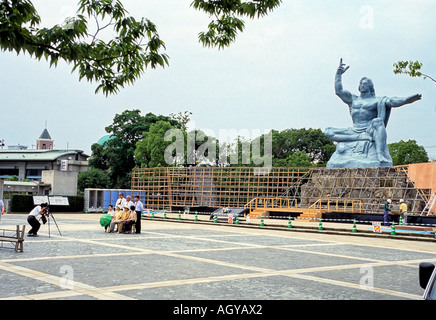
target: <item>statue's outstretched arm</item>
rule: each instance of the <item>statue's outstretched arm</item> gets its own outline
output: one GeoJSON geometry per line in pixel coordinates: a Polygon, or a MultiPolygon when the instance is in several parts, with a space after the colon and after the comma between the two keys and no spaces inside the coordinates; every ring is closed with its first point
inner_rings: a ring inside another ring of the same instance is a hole
{"type": "Polygon", "coordinates": [[[386,104],[387,106],[392,107],[398,107],[403,106],[403,105],[412,103],[421,99],[422,95],[420,94],[416,94],[411,96],[403,98],[399,97],[391,97],[387,99],[386,104]]]}
{"type": "Polygon", "coordinates": [[[341,57],[340,63],[335,76],[335,91],[337,96],[347,104],[350,104],[352,101],[352,95],[348,90],[344,90],[342,84],[342,74],[348,70],[349,66],[345,67],[345,64],[342,63],[342,59],[341,57]]]}

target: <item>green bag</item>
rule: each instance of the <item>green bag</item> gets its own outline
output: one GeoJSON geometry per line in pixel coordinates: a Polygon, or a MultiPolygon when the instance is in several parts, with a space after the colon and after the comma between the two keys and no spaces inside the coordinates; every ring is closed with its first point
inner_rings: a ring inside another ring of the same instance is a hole
{"type": "Polygon", "coordinates": [[[100,225],[103,227],[105,227],[109,225],[112,219],[112,216],[109,214],[105,214],[100,217],[100,225]]]}

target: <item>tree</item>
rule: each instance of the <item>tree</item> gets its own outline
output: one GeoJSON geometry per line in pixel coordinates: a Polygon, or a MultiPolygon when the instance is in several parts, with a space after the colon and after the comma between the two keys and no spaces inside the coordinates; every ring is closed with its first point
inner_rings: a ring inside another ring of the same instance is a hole
{"type": "Polygon", "coordinates": [[[129,188],[131,171],[137,164],[134,153],[136,148],[136,143],[144,138],[144,132],[148,132],[152,124],[159,121],[167,121],[175,127],[181,127],[178,122],[166,116],[149,113],[142,117],[140,110],[136,109],[134,110],[126,110],[120,114],[116,114],[113,120],[113,123],[105,128],[106,132],[111,134],[111,139],[105,142],[103,146],[93,144],[91,148],[93,152],[89,163],[94,167],[109,171],[113,187],[124,188],[129,188]]]}
{"type": "Polygon", "coordinates": [[[139,21],[128,15],[120,0],[80,0],[77,15],[66,19],[62,25],[56,25],[51,28],[38,28],[41,20],[31,1],[25,0],[1,0],[0,5],[0,48],[4,51],[14,51],[18,53],[27,53],[39,60],[43,57],[50,62],[50,66],[56,66],[59,60],[63,60],[68,63],[73,65],[72,71],[78,70],[80,79],[86,78],[87,80],[100,82],[96,89],[96,93],[101,90],[106,95],[118,92],[120,88],[137,80],[147,67],[155,68],[159,66],[163,67],[168,64],[168,55],[159,52],[165,48],[164,42],[159,38],[156,26],[150,21],[144,18],[139,21]],[[102,32],[109,28],[113,36],[111,40],[104,42],[102,32]],[[90,35],[89,20],[96,21],[96,31],[90,35]]]}
{"type": "Polygon", "coordinates": [[[250,1],[232,0],[217,0],[213,1],[205,0],[194,0],[191,5],[198,10],[203,11],[213,18],[208,27],[208,31],[199,33],[199,40],[204,46],[211,47],[217,47],[221,49],[230,45],[235,40],[238,33],[243,31],[245,26],[244,21],[239,17],[246,17],[253,18],[267,15],[267,13],[280,5],[281,0],[254,0],[250,1]]]}
{"type": "MultiPolygon", "coordinates": [[[[165,140],[165,134],[170,130],[175,128],[170,122],[166,121],[158,121],[155,123],[151,124],[150,128],[148,132],[144,132],[144,138],[136,143],[136,149],[134,153],[139,165],[140,164],[143,167],[154,167],[167,166],[172,165],[165,158],[166,148],[173,142],[165,140]]],[[[184,136],[182,140],[185,140],[184,136]]]]}
{"type": "Polygon", "coordinates": [[[103,170],[107,170],[110,168],[111,154],[108,149],[107,146],[107,142],[105,142],[104,145],[100,145],[97,143],[92,144],[91,147],[92,156],[89,160],[89,164],[91,167],[103,170]]]}
{"type": "Polygon", "coordinates": [[[421,76],[425,79],[427,78],[431,80],[436,83],[436,79],[435,79],[428,75],[423,73],[420,71],[423,65],[423,64],[418,61],[398,61],[398,62],[394,64],[394,73],[397,74],[407,74],[412,77],[421,77],[421,76]]]}
{"type": "Polygon", "coordinates": [[[184,113],[180,112],[176,114],[172,113],[169,114],[169,117],[174,120],[180,123],[181,129],[185,131],[187,131],[187,124],[188,124],[190,120],[190,116],[192,115],[192,112],[186,111],[184,113]]]}
{"type": "Polygon", "coordinates": [[[111,185],[109,176],[107,172],[103,170],[95,168],[90,169],[79,173],[78,178],[78,191],[82,191],[86,188],[109,188],[111,185]]]}
{"type": "Polygon", "coordinates": [[[311,157],[307,155],[304,151],[297,151],[285,158],[286,162],[286,166],[291,167],[310,167],[315,165],[312,161],[311,157]]]}
{"type": "MultiPolygon", "coordinates": [[[[0,50],[14,51],[18,54],[27,53],[39,60],[43,58],[50,62],[50,66],[56,66],[60,59],[73,65],[72,71],[78,70],[80,79],[99,82],[95,93],[102,91],[105,95],[114,94],[127,84],[132,84],[142,75],[146,68],[166,67],[170,57],[160,51],[165,50],[165,45],[158,35],[157,28],[151,21],[145,18],[138,20],[128,15],[120,0],[79,0],[77,16],[66,19],[63,24],[56,25],[51,28],[38,28],[41,19],[32,2],[28,0],[0,0],[0,50]],[[89,24],[91,20],[96,22],[96,31],[91,33],[89,24]],[[105,42],[102,32],[111,39],[105,42]]],[[[244,23],[238,16],[247,16],[251,18],[263,16],[280,4],[281,0],[255,0],[251,1],[231,0],[216,0],[212,1],[194,0],[191,5],[196,9],[216,18],[209,24],[207,32],[200,33],[198,40],[206,46],[216,46],[222,48],[234,41],[238,32],[244,30],[244,23]]]]}
{"type": "Polygon", "coordinates": [[[415,140],[410,140],[406,141],[400,140],[399,142],[388,144],[389,151],[393,161],[393,165],[402,165],[414,163],[421,163],[429,161],[428,155],[424,147],[417,144],[415,140]]]}
{"type": "Polygon", "coordinates": [[[187,166],[215,166],[219,164],[220,148],[218,139],[212,136],[208,136],[204,131],[196,129],[189,131],[185,135],[186,139],[184,165],[187,166]]]}
{"type": "Polygon", "coordinates": [[[326,163],[335,149],[334,143],[324,135],[324,133],[319,129],[308,129],[303,128],[299,129],[288,129],[278,132],[280,131],[273,130],[272,143],[272,152],[273,158],[277,163],[277,159],[285,159],[298,151],[303,151],[306,155],[310,157],[311,161],[320,164],[326,163]]]}

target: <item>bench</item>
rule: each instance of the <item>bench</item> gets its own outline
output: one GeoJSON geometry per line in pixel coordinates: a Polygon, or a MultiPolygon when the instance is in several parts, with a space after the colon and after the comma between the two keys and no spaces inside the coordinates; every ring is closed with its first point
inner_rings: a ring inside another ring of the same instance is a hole
{"type": "Polygon", "coordinates": [[[19,226],[21,225],[17,225],[15,230],[3,228],[0,228],[0,236],[1,248],[7,248],[3,246],[3,242],[9,242],[16,245],[14,248],[17,253],[18,249],[22,252],[23,252],[23,248],[24,236],[25,225],[19,226]]]}

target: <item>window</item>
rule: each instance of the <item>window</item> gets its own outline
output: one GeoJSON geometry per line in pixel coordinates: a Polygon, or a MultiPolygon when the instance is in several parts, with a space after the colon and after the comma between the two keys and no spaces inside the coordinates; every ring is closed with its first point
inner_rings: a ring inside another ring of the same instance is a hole
{"type": "Polygon", "coordinates": [[[14,176],[18,176],[19,174],[19,170],[17,169],[0,169],[0,178],[4,179],[13,177],[14,176]]]}
{"type": "Polygon", "coordinates": [[[26,172],[26,178],[29,179],[35,179],[40,180],[42,175],[42,169],[27,169],[26,172]]]}

